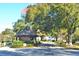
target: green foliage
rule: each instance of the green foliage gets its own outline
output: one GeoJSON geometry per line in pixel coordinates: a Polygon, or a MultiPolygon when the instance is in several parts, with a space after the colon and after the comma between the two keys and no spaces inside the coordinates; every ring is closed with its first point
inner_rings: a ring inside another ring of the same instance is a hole
{"type": "Polygon", "coordinates": [[[77,28],[74,34],[74,35],[72,43],[76,43],[74,42],[79,41],[79,28],[77,28]]]}
{"type": "Polygon", "coordinates": [[[74,35],[72,43],[76,43],[74,42],[79,41],[79,36],[75,35],[74,35]]]}
{"type": "Polygon", "coordinates": [[[77,27],[78,29],[79,25],[79,4],[64,4],[66,3],[60,4],[50,4],[44,3],[46,4],[39,4],[31,5],[27,7],[28,9],[28,11],[25,16],[25,20],[18,20],[14,25],[14,31],[17,32],[24,28],[24,27],[28,27],[32,28],[36,33],[38,29],[39,29],[42,34],[43,32],[47,35],[54,36],[56,37],[60,35],[60,34],[63,35],[65,35],[62,33],[65,33],[66,38],[68,38],[67,41],[68,43],[72,42],[72,38],[74,33],[75,33],[77,27]]]}
{"type": "Polygon", "coordinates": [[[12,34],[14,34],[13,30],[6,28],[5,31],[2,32],[3,35],[12,34]]]}
{"type": "Polygon", "coordinates": [[[33,47],[35,45],[31,44],[27,44],[27,47],[33,47]]]}
{"type": "Polygon", "coordinates": [[[29,44],[33,44],[33,43],[32,39],[31,41],[26,41],[25,43],[29,44]]]}
{"type": "Polygon", "coordinates": [[[12,48],[19,48],[23,47],[23,41],[18,40],[14,40],[12,44],[12,48]]]}
{"type": "Polygon", "coordinates": [[[66,43],[65,43],[62,41],[56,41],[57,45],[62,47],[66,47],[66,43]]]}
{"type": "Polygon", "coordinates": [[[5,41],[12,41],[15,37],[15,32],[12,31],[14,30],[6,28],[1,34],[2,36],[2,40],[5,41]]]}
{"type": "Polygon", "coordinates": [[[18,19],[18,21],[14,23],[13,27],[15,32],[17,32],[21,30],[26,26],[25,21],[20,19],[19,21],[18,19]]]}
{"type": "Polygon", "coordinates": [[[77,4],[37,4],[29,7],[29,11],[26,16],[27,20],[26,18],[26,23],[28,19],[31,23],[32,21],[34,26],[32,27],[37,30],[38,28],[42,31],[43,31],[48,34],[52,35],[57,36],[60,34],[60,30],[63,28],[67,29],[67,31],[66,31],[68,34],[68,42],[72,41],[72,36],[76,29],[79,25],[79,16],[78,18],[79,14],[79,10],[77,9],[79,9],[79,5],[77,4]]]}

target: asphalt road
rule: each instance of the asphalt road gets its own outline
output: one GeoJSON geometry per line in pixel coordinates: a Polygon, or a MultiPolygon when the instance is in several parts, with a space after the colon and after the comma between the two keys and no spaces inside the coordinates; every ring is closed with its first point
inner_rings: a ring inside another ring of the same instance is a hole
{"type": "Polygon", "coordinates": [[[22,49],[16,48],[18,49],[7,48],[3,48],[5,49],[0,48],[0,56],[79,56],[79,50],[68,49],[62,48],[26,48],[22,49]]]}

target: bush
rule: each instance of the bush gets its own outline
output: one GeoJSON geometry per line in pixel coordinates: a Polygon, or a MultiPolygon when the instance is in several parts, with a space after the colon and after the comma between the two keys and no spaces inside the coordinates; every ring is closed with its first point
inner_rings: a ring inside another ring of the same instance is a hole
{"type": "Polygon", "coordinates": [[[41,41],[47,42],[49,40],[43,40],[41,41]]]}
{"type": "Polygon", "coordinates": [[[33,41],[26,41],[25,43],[29,44],[33,44],[33,41]]]}
{"type": "Polygon", "coordinates": [[[65,43],[62,41],[57,41],[57,43],[56,41],[57,45],[62,47],[66,47],[66,43],[65,43]]]}
{"type": "Polygon", "coordinates": [[[33,47],[35,45],[31,44],[27,44],[27,47],[33,47]]]}
{"type": "Polygon", "coordinates": [[[77,36],[75,35],[72,41],[72,43],[76,43],[74,42],[79,41],[79,36],[77,36]]]}
{"type": "Polygon", "coordinates": [[[23,41],[18,40],[14,40],[16,41],[13,41],[12,46],[12,48],[19,48],[23,47],[23,41]]]}

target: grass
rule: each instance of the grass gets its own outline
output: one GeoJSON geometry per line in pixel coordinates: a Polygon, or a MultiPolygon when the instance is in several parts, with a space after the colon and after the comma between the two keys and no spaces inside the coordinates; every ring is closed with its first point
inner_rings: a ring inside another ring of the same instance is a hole
{"type": "Polygon", "coordinates": [[[79,50],[79,45],[73,44],[73,46],[66,46],[63,48],[72,49],[79,50]]]}
{"type": "Polygon", "coordinates": [[[75,45],[74,43],[73,48],[75,48],[79,49],[79,45],[75,45]]]}

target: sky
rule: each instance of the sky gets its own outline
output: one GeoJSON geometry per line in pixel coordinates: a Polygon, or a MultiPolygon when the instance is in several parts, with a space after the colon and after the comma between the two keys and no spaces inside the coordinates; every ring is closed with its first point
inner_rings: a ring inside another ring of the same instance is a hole
{"type": "Polygon", "coordinates": [[[28,6],[30,4],[22,3],[0,3],[0,33],[6,29],[7,28],[8,28],[12,29],[14,27],[12,27],[14,22],[15,22],[19,19],[21,18],[21,12],[24,8],[28,6]]]}

